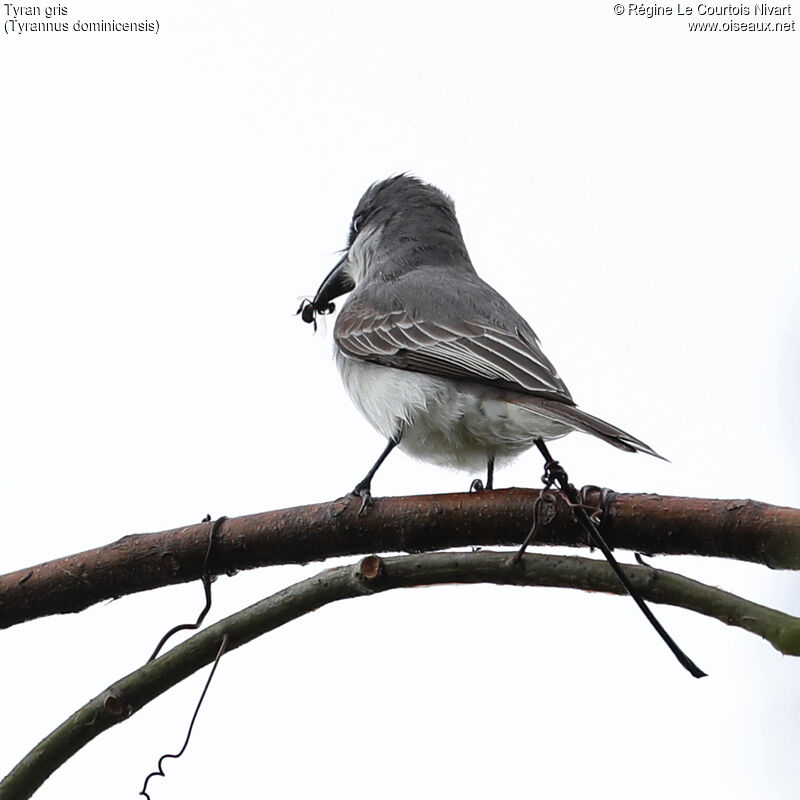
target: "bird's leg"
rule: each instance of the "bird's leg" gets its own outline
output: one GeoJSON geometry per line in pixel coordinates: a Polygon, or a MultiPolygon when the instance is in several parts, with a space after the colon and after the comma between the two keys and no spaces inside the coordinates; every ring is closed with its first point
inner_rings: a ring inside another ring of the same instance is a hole
{"type": "Polygon", "coordinates": [[[479,477],[473,480],[470,486],[470,492],[478,492],[484,490],[493,490],[493,485],[494,465],[495,459],[494,455],[489,455],[487,462],[487,476],[486,485],[479,477]]]}
{"type": "Polygon", "coordinates": [[[543,440],[539,439],[535,443],[545,460],[545,486],[549,480],[551,484],[556,483],[567,498],[574,517],[587,533],[590,539],[601,551],[620,582],[684,668],[697,678],[704,677],[706,673],[699,669],[678,646],[666,631],[646,604],[639,593],[633,586],[617,561],[596,525],[587,512],[575,487],[569,482],[567,474],[557,461],[553,459],[543,440]]]}
{"type": "Polygon", "coordinates": [[[375,463],[364,478],[356,485],[350,494],[361,498],[362,502],[358,513],[360,515],[365,511],[366,507],[372,504],[371,483],[373,477],[381,465],[391,452],[400,442],[401,434],[399,433],[394,437],[389,439],[385,448],[375,463]]]}

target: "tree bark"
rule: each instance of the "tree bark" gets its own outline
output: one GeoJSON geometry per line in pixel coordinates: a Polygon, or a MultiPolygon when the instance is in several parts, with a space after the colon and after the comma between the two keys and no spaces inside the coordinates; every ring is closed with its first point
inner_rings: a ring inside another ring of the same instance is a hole
{"type": "MultiPolygon", "coordinates": [[[[510,489],[464,494],[380,498],[360,517],[357,512],[361,501],[347,496],[331,503],[290,508],[225,520],[218,528],[207,565],[212,574],[232,574],[240,570],[287,563],[305,563],[332,557],[377,552],[419,552],[469,546],[519,545],[530,529],[533,503],[539,491],[510,489]]],[[[128,535],[108,545],[0,576],[0,628],[51,614],[76,612],[107,599],[199,578],[208,545],[210,524],[200,523],[158,533],[128,535]]],[[[688,554],[731,558],[783,569],[800,569],[800,511],[747,500],[719,500],[612,493],[600,529],[609,546],[652,554],[688,554]]],[[[535,544],[585,547],[585,537],[560,494],[555,519],[538,532],[535,544]]],[[[599,503],[599,491],[589,492],[591,502],[599,503]]]]}

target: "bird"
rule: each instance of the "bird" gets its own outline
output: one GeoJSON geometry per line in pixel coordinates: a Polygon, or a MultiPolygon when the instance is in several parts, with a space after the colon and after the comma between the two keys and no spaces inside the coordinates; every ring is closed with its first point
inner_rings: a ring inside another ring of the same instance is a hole
{"type": "Polygon", "coordinates": [[[351,494],[362,498],[361,512],[372,502],[371,485],[376,471],[395,447],[420,460],[472,472],[486,468],[486,482],[473,480],[473,489],[494,489],[494,469],[531,447],[576,431],[590,434],[624,451],[663,457],[640,439],[578,408],[569,390],[546,355],[534,330],[501,294],[479,277],[468,253],[452,199],[440,189],[405,172],[371,184],[355,207],[342,257],[324,279],[312,300],[305,300],[297,311],[307,323],[335,310],[334,299],[349,294],[337,316],[333,330],[335,362],[349,396],[366,419],[388,441],[382,454],[351,494]]]}
{"type": "MultiPolygon", "coordinates": [[[[371,483],[378,469],[396,447],[421,460],[465,470],[486,469],[486,483],[474,480],[471,489],[493,490],[494,468],[535,445],[545,459],[544,490],[556,483],[592,544],[599,547],[615,575],[684,668],[697,679],[706,675],[673,641],[625,574],[563,468],[550,454],[545,442],[575,431],[590,434],[620,449],[662,458],[653,448],[625,431],[578,408],[565,384],[544,352],[533,329],[505,298],[478,276],[466,248],[452,199],[440,189],[405,172],[372,184],[360,199],[353,214],[344,253],[311,298],[303,301],[297,311],[304,322],[316,324],[316,316],[335,312],[334,299],[348,295],[337,316],[333,333],[335,362],[351,399],[370,423],[388,441],[380,456],[350,494],[361,498],[360,516],[372,502],[371,483]]],[[[542,491],[534,504],[534,525],[508,566],[515,569],[538,528],[541,504],[548,491],[542,491]]]]}

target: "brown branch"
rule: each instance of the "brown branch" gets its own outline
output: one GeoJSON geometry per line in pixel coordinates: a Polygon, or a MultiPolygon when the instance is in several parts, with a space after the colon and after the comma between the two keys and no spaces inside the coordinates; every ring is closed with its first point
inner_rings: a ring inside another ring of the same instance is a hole
{"type": "MultiPolygon", "coordinates": [[[[512,553],[482,552],[450,552],[382,559],[371,555],[356,565],[331,569],[287,588],[215,624],[123,678],[84,705],[42,741],[0,783],[0,797],[28,798],[57,768],[100,733],[131,716],[149,702],[216,658],[223,636],[228,636],[227,650],[234,650],[259,636],[327,604],[344,599],[363,596],[398,588],[451,583],[557,586],[624,595],[625,591],[605,561],[579,557],[527,555],[516,565],[512,565],[512,553]]],[[[643,566],[625,566],[626,575],[642,596],[651,601],[686,608],[760,635],[785,654],[800,656],[800,619],[765,607],[676,574],[643,566]]]]}
{"type": "MultiPolygon", "coordinates": [[[[366,515],[357,516],[359,502],[347,497],[330,503],[279,510],[227,520],[220,526],[208,567],[214,575],[269,565],[310,562],[331,557],[377,552],[417,552],[467,546],[519,545],[529,530],[536,491],[510,489],[488,492],[377,499],[366,515]]],[[[130,535],[108,545],[0,576],[0,628],[49,614],[76,612],[103,600],[198,578],[208,544],[209,525],[201,523],[159,533],[130,535]]],[[[612,547],[637,550],[651,554],[691,554],[732,558],[784,569],[800,569],[800,511],[746,500],[716,500],[644,495],[615,495],[600,531],[612,547]]],[[[562,502],[555,519],[537,536],[537,544],[584,547],[585,537],[562,502]]]]}

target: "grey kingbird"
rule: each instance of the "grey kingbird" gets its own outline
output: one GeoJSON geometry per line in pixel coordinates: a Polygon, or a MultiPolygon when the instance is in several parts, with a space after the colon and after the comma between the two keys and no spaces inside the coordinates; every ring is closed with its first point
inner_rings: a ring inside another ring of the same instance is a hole
{"type": "Polygon", "coordinates": [[[350,291],[334,326],[335,360],[351,399],[371,424],[388,442],[382,456],[352,492],[370,503],[371,481],[379,466],[395,446],[419,459],[464,470],[487,469],[486,489],[493,488],[493,467],[518,455],[540,441],[555,439],[575,430],[591,434],[623,450],[661,457],[648,445],[624,431],[577,408],[567,387],[541,349],[538,337],[520,314],[495,290],[478,276],[467,252],[452,200],[437,188],[405,173],[371,185],[355,208],[344,255],[322,283],[313,299],[300,307],[305,322],[333,310],[332,300],[350,291]]]}
{"type": "MultiPolygon", "coordinates": [[[[354,212],[344,255],[325,279],[312,300],[303,302],[298,310],[305,322],[315,322],[316,314],[334,311],[332,300],[350,291],[334,326],[335,359],[349,395],[368,421],[388,440],[384,451],[352,494],[362,497],[361,514],[371,500],[371,481],[380,466],[395,446],[422,460],[467,470],[487,467],[486,489],[493,488],[493,467],[535,445],[545,458],[545,489],[557,484],[570,503],[574,517],[604,554],[615,574],[683,666],[697,679],[705,675],[669,636],[626,576],[563,470],[550,455],[545,442],[576,430],[595,436],[623,450],[661,457],[647,444],[618,428],[577,408],[569,391],[546,356],[533,329],[505,299],[478,276],[467,253],[452,200],[439,189],[405,174],[373,184],[362,197],[354,212]]],[[[510,562],[514,566],[536,531],[542,492],[534,507],[534,524],[519,553],[510,562]]]]}

